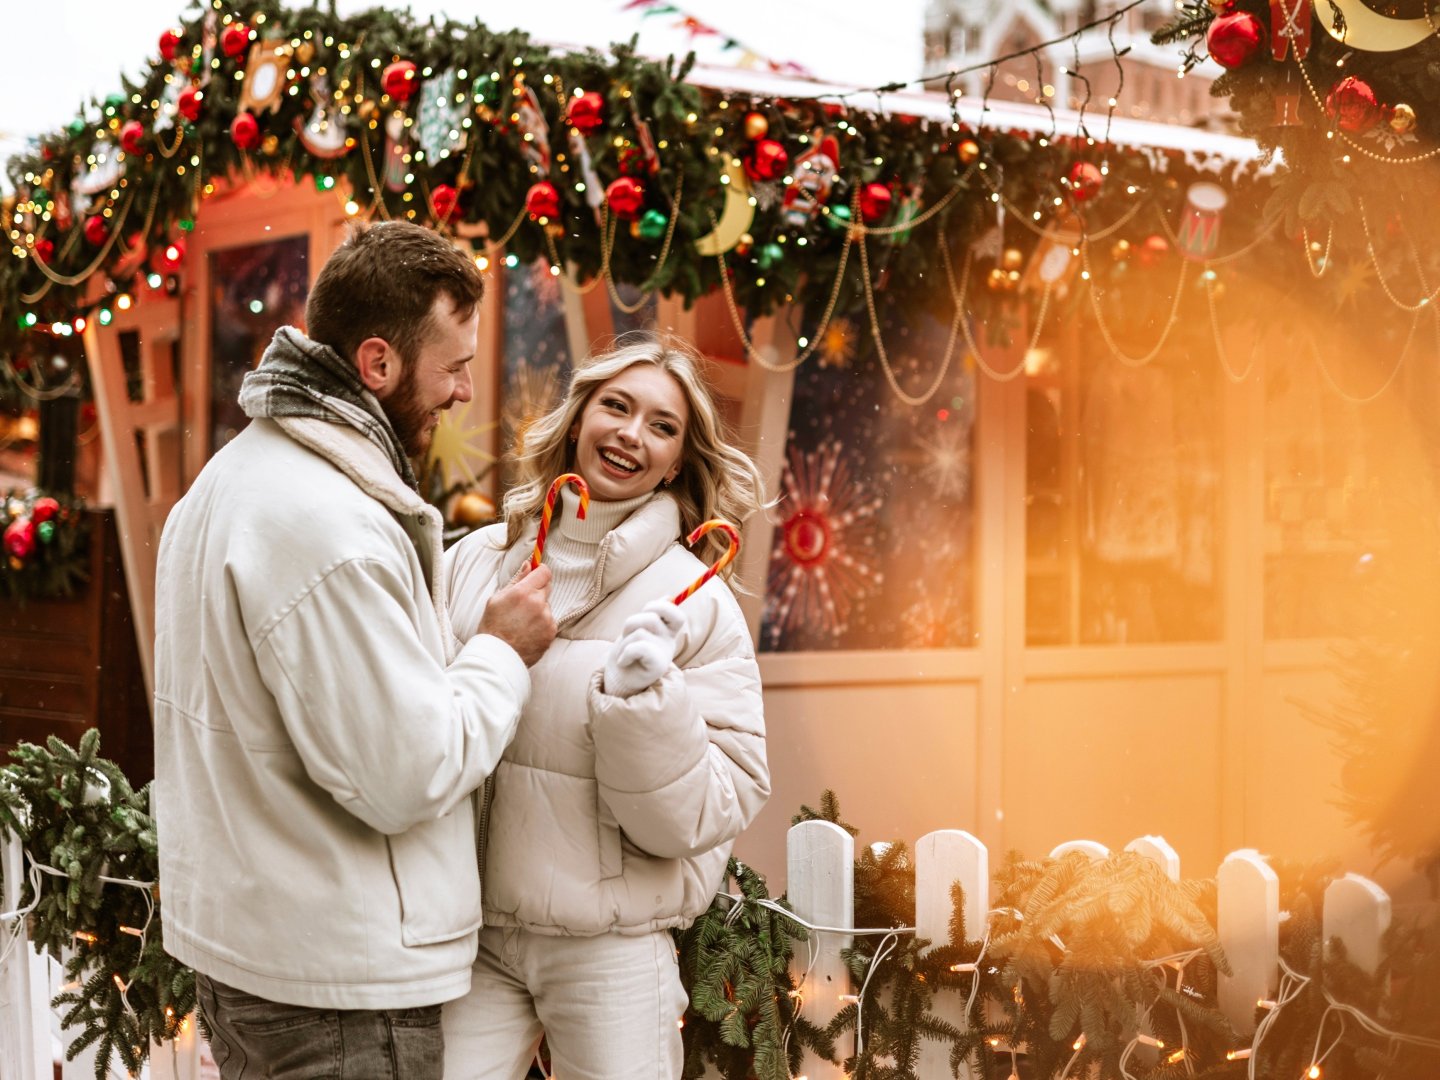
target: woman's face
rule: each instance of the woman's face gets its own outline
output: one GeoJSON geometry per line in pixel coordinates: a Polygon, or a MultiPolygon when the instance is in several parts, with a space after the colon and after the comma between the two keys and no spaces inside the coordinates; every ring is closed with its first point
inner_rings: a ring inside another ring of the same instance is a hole
{"type": "Polygon", "coordinates": [[[678,472],[690,410],[681,386],[673,376],[652,364],[638,362],[600,385],[589,398],[570,434],[576,437],[574,468],[589,486],[592,497],[609,502],[628,499],[654,490],[663,481],[672,480],[678,472]]]}

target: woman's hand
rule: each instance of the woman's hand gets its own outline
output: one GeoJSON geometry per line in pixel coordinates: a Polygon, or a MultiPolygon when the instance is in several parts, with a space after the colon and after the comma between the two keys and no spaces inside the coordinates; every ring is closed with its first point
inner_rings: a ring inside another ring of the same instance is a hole
{"type": "Polygon", "coordinates": [[[678,649],[680,636],[685,628],[686,620],[681,608],[669,600],[658,600],[650,603],[640,612],[625,621],[621,635],[612,648],[606,661],[603,679],[604,691],[612,696],[629,697],[646,689],[658,681],[670,665],[678,649]]]}

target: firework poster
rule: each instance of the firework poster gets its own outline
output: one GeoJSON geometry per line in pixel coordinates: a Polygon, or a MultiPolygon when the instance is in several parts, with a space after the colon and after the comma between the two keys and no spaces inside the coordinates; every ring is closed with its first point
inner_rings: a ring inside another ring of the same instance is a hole
{"type": "MultiPolygon", "coordinates": [[[[862,310],[831,322],[815,355],[796,373],[786,458],[771,554],[760,644],[764,651],[949,648],[974,645],[972,458],[976,392],[973,368],[958,345],[936,393],[922,406],[905,405],[888,386],[862,310]]],[[[933,319],[911,317],[907,322],[893,317],[882,326],[887,353],[902,386],[911,394],[932,384],[945,357],[951,329],[933,319]]]]}

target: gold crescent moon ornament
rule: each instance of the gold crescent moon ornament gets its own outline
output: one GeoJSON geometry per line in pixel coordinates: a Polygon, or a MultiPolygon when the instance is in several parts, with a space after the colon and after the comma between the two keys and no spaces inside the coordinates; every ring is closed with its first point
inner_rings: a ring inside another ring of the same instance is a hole
{"type": "MultiPolygon", "coordinates": [[[[1351,48],[1369,52],[1391,52],[1410,48],[1421,43],[1435,32],[1432,26],[1435,15],[1429,20],[1424,17],[1408,19],[1391,18],[1366,6],[1361,0],[1312,0],[1315,13],[1321,25],[1332,38],[1351,48]]],[[[1433,5],[1433,0],[1426,0],[1432,3],[1431,12],[1440,13],[1440,9],[1433,5]]]]}
{"type": "Polygon", "coordinates": [[[755,209],[751,202],[751,183],[739,161],[732,158],[726,169],[725,200],[722,213],[711,232],[695,240],[695,250],[703,256],[715,256],[734,248],[753,223],[755,209]]]}

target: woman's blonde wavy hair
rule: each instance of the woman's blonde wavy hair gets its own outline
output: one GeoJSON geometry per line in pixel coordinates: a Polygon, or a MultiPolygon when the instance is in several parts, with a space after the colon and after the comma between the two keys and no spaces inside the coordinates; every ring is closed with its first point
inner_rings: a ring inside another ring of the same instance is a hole
{"type": "MultiPolygon", "coordinates": [[[[764,507],[763,481],[752,460],[732,443],[710,392],[700,373],[705,361],[682,340],[648,331],[635,331],[617,339],[610,350],[588,357],[575,368],[565,398],[523,430],[511,455],[517,481],[504,498],[501,511],[506,523],[505,547],[518,542],[528,524],[540,516],[552,480],[563,473],[574,471],[574,448],[568,436],[597,387],[635,364],[651,364],[670,374],[681,388],[689,408],[678,474],[667,490],[679,506],[682,536],[709,519],[721,518],[739,527],[746,518],[764,507]]],[[[704,562],[713,563],[729,546],[722,530],[713,530],[698,541],[694,550],[704,562]]],[[[734,562],[723,573],[728,580],[737,571],[734,562]]]]}

